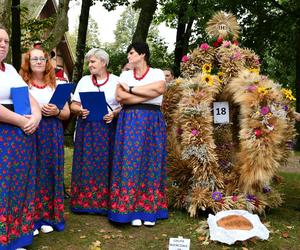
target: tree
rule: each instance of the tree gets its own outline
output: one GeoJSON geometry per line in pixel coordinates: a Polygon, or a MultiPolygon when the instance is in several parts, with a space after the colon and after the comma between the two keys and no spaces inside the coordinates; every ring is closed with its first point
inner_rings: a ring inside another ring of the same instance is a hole
{"type": "Polygon", "coordinates": [[[132,42],[135,31],[137,24],[139,15],[139,11],[135,10],[132,5],[128,6],[127,6],[121,15],[120,18],[117,23],[116,28],[114,32],[115,38],[115,42],[113,43],[113,47],[118,50],[125,52],[128,45],[132,42]]]}
{"type": "Polygon", "coordinates": [[[11,45],[14,49],[12,51],[12,63],[18,72],[19,68],[20,70],[21,62],[21,32],[20,13],[20,0],[13,0],[12,3],[11,9],[12,11],[12,20],[14,20],[14,25],[12,25],[11,44],[11,45]]]}
{"type": "Polygon", "coordinates": [[[85,44],[86,46],[87,31],[89,16],[90,7],[94,4],[92,0],[85,0],[87,1],[82,1],[81,10],[78,33],[76,49],[76,61],[74,67],[72,80],[75,82],[78,82],[82,76],[84,60],[85,44]]]}
{"type": "Polygon", "coordinates": [[[185,1],[177,0],[161,0],[160,3],[162,6],[161,10],[156,20],[158,22],[166,21],[167,25],[177,30],[176,35],[176,40],[174,56],[174,72],[176,76],[180,75],[180,64],[182,56],[186,54],[194,43],[199,39],[205,38],[205,27],[206,23],[211,16],[214,10],[218,9],[218,1],[208,0],[203,1],[197,0],[189,0],[185,1]]]}
{"type": "MultiPolygon", "coordinates": [[[[115,37],[115,42],[111,44],[108,44],[104,47],[110,56],[109,70],[117,74],[121,71],[120,67],[122,63],[126,62],[127,55],[126,50],[128,46],[133,40],[133,38],[139,18],[139,9],[134,9],[131,5],[126,7],[117,23],[116,30],[114,31],[115,37]]],[[[167,49],[168,47],[164,39],[159,36],[159,31],[156,25],[154,23],[150,25],[149,30],[146,41],[149,45],[151,53],[151,64],[153,67],[162,68],[171,66],[173,56],[168,53],[167,49]]]]}
{"type": "Polygon", "coordinates": [[[153,19],[154,14],[157,8],[157,1],[155,0],[139,0],[134,4],[134,8],[139,9],[141,9],[138,22],[136,28],[132,41],[134,42],[138,41],[143,42],[141,41],[146,41],[149,29],[150,26],[153,19]]]}

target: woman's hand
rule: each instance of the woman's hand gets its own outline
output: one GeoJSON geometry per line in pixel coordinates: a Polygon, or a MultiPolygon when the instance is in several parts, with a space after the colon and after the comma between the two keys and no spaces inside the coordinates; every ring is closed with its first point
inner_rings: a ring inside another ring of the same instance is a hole
{"type": "Polygon", "coordinates": [[[89,110],[81,108],[79,112],[79,115],[83,118],[81,119],[86,119],[90,112],[89,110]]]}
{"type": "Polygon", "coordinates": [[[110,123],[113,119],[114,118],[114,114],[115,113],[111,112],[107,114],[103,117],[103,119],[106,123],[110,123]]]}
{"type": "Polygon", "coordinates": [[[40,120],[39,118],[33,115],[25,115],[24,118],[26,118],[26,122],[24,122],[24,124],[25,125],[21,126],[21,128],[24,132],[26,134],[33,134],[36,130],[38,127],[40,120]]]}
{"type": "Polygon", "coordinates": [[[55,104],[46,104],[42,106],[41,110],[43,115],[46,116],[56,116],[58,115],[60,110],[58,108],[55,104]]]}

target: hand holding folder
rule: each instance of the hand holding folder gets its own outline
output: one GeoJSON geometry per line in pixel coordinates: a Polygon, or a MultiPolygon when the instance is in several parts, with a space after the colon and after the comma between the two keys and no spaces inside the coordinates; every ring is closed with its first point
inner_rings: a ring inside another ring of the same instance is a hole
{"type": "Polygon", "coordinates": [[[86,120],[89,121],[102,121],[104,116],[108,113],[107,109],[107,105],[104,92],[80,92],[79,95],[80,95],[81,103],[84,109],[86,109],[90,111],[89,115],[88,115],[86,120]]]}
{"type": "Polygon", "coordinates": [[[71,92],[72,92],[75,86],[76,85],[71,83],[67,83],[65,84],[61,84],[57,85],[57,86],[54,93],[49,102],[49,103],[54,104],[60,109],[63,109],[64,106],[67,101],[69,100],[71,92]]]}
{"type": "Polygon", "coordinates": [[[11,88],[11,95],[14,107],[14,112],[19,114],[22,115],[30,115],[31,113],[31,109],[29,95],[28,87],[26,86],[22,87],[15,87],[11,88]]]}

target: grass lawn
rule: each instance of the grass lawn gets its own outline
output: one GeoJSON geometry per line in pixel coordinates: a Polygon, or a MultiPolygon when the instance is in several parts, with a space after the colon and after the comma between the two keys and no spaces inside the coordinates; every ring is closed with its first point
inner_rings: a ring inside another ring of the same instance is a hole
{"type": "MultiPolygon", "coordinates": [[[[155,227],[149,228],[143,226],[139,228],[135,228],[128,225],[123,225],[113,224],[108,221],[105,216],[93,215],[77,215],[70,212],[68,208],[69,200],[66,200],[66,228],[64,232],[56,232],[49,234],[41,234],[35,238],[33,244],[27,249],[32,250],[44,249],[59,250],[83,250],[87,249],[94,250],[115,250],[124,249],[128,250],[135,249],[154,249],[158,250],[168,249],[168,242],[170,237],[182,236],[191,239],[191,249],[220,249],[224,250],[229,249],[279,249],[300,250],[300,174],[296,173],[280,173],[284,178],[284,183],[280,186],[281,191],[284,195],[285,202],[282,207],[268,211],[266,218],[260,218],[266,223],[270,225],[269,229],[271,233],[268,241],[253,240],[245,242],[239,242],[232,246],[211,242],[207,245],[203,245],[205,237],[201,236],[197,231],[201,222],[207,218],[203,214],[196,218],[190,218],[185,211],[171,210],[169,220],[159,221],[155,227]]],[[[66,147],[65,181],[66,187],[70,188],[70,181],[72,154],[72,150],[66,147]]]]}

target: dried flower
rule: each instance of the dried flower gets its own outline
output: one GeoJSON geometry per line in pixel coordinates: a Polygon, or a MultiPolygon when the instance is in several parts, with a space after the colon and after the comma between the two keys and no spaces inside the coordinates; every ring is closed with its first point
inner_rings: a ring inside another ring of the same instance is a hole
{"type": "Polygon", "coordinates": [[[217,41],[219,44],[223,42],[223,37],[219,36],[217,39],[217,41]]]}
{"type": "Polygon", "coordinates": [[[185,63],[189,61],[189,57],[186,55],[184,55],[181,60],[184,64],[185,63]]]}
{"type": "Polygon", "coordinates": [[[238,41],[234,40],[236,41],[233,41],[233,43],[235,46],[239,46],[239,45],[238,41]]]}
{"type": "Polygon", "coordinates": [[[257,139],[258,138],[262,136],[262,132],[260,128],[256,128],[254,131],[254,133],[257,139]]]}
{"type": "Polygon", "coordinates": [[[201,50],[206,51],[208,50],[210,46],[206,43],[202,43],[199,47],[201,50]]]}
{"type": "Polygon", "coordinates": [[[266,95],[268,92],[267,88],[263,87],[258,87],[257,91],[259,92],[257,93],[262,93],[260,94],[266,95]]]}
{"type": "Polygon", "coordinates": [[[249,92],[253,92],[257,90],[257,86],[253,85],[251,85],[247,87],[247,89],[249,92]]]}
{"type": "Polygon", "coordinates": [[[285,98],[290,100],[291,101],[295,101],[296,99],[293,95],[291,90],[289,89],[283,88],[282,91],[285,96],[285,98]]]}
{"type": "Polygon", "coordinates": [[[222,46],[222,47],[226,47],[224,48],[229,47],[231,46],[231,42],[229,41],[223,41],[222,46]]]}
{"type": "Polygon", "coordinates": [[[252,73],[259,74],[259,72],[260,72],[258,68],[252,68],[248,70],[252,73]]]}
{"type": "Polygon", "coordinates": [[[193,136],[197,136],[199,133],[200,132],[196,129],[193,129],[191,132],[193,136]]]}
{"type": "Polygon", "coordinates": [[[260,113],[263,115],[267,115],[270,111],[269,107],[267,106],[265,106],[261,108],[260,113]]]}
{"type": "Polygon", "coordinates": [[[210,73],[212,68],[212,65],[210,64],[204,64],[202,67],[202,72],[205,73],[210,73]]]}
{"type": "Polygon", "coordinates": [[[267,186],[266,186],[264,187],[263,188],[263,193],[269,193],[271,190],[271,188],[267,186]]]}
{"type": "Polygon", "coordinates": [[[248,194],[246,197],[246,199],[248,202],[252,202],[256,201],[256,199],[255,195],[248,194]]]}
{"type": "Polygon", "coordinates": [[[205,74],[202,76],[202,80],[206,82],[209,86],[213,86],[213,79],[211,75],[209,74],[205,74]]]}
{"type": "Polygon", "coordinates": [[[238,196],[234,195],[231,197],[231,199],[234,203],[235,202],[238,200],[238,196]]]}
{"type": "Polygon", "coordinates": [[[223,196],[221,192],[216,191],[212,193],[212,199],[215,201],[221,201],[223,196]]]}

